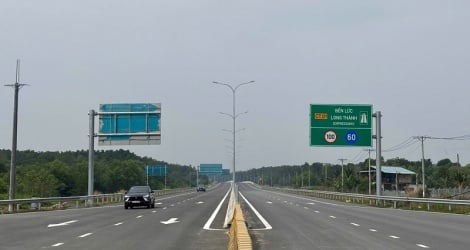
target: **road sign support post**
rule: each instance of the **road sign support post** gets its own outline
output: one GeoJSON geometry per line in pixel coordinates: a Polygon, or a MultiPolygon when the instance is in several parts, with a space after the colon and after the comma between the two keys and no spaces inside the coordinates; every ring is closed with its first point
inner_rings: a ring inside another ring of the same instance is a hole
{"type": "Polygon", "coordinates": [[[92,196],[94,192],[94,136],[95,138],[94,129],[94,119],[96,115],[96,113],[94,110],[90,110],[89,113],[89,154],[88,175],[88,196],[89,196],[87,205],[92,207],[93,203],[93,200],[92,196]]]}
{"type": "Polygon", "coordinates": [[[381,139],[382,141],[381,132],[381,118],[382,116],[380,111],[378,111],[373,115],[376,119],[376,135],[374,136],[376,140],[376,194],[379,198],[382,194],[382,185],[381,164],[381,139]]]}

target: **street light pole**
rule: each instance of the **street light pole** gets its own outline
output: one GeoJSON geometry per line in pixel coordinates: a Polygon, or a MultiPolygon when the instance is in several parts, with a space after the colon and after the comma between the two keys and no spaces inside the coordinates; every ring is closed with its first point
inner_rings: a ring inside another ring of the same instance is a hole
{"type": "Polygon", "coordinates": [[[235,167],[236,161],[236,119],[238,115],[236,113],[236,90],[240,87],[247,84],[254,83],[254,81],[245,82],[237,85],[234,88],[233,86],[228,84],[215,81],[212,83],[217,84],[225,86],[229,88],[232,92],[233,106],[233,110],[232,115],[228,115],[233,119],[233,128],[232,132],[233,138],[233,163],[232,161],[233,167],[233,174],[232,179],[234,185],[235,183],[235,177],[236,165],[235,167]]]}

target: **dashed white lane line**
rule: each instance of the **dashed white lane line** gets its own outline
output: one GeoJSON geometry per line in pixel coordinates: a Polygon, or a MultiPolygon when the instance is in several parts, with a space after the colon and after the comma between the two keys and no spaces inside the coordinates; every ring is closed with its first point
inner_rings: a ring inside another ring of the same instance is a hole
{"type": "Polygon", "coordinates": [[[114,226],[119,226],[123,224],[124,223],[121,222],[114,224],[114,226]]]}
{"type": "Polygon", "coordinates": [[[388,237],[395,239],[399,239],[400,237],[392,235],[391,235],[388,237]]]}
{"type": "Polygon", "coordinates": [[[431,248],[429,246],[422,244],[415,244],[419,247],[428,249],[426,248],[431,248]]]}
{"type": "Polygon", "coordinates": [[[315,205],[315,203],[311,202],[306,204],[310,205],[315,205]]]}
{"type": "Polygon", "coordinates": [[[354,226],[359,227],[360,225],[356,223],[349,223],[354,226]]]}
{"type": "Polygon", "coordinates": [[[88,233],[78,236],[80,238],[84,238],[89,236],[93,234],[91,233],[88,233]]]}
{"type": "Polygon", "coordinates": [[[272,201],[266,201],[267,204],[272,204],[272,201]]]}
{"type": "Polygon", "coordinates": [[[336,217],[334,216],[328,216],[331,217],[329,218],[336,219],[336,217]]]}
{"type": "Polygon", "coordinates": [[[377,232],[377,230],[375,229],[369,229],[369,231],[373,232],[377,232]]]}
{"type": "Polygon", "coordinates": [[[152,213],[156,213],[158,211],[154,210],[153,209],[152,213]]]}
{"type": "Polygon", "coordinates": [[[135,218],[139,219],[143,217],[143,216],[144,215],[140,215],[135,218]]]}
{"type": "Polygon", "coordinates": [[[321,213],[317,210],[313,212],[317,213],[321,213]]]}
{"type": "Polygon", "coordinates": [[[57,244],[53,244],[52,247],[57,247],[62,245],[65,243],[55,243],[57,244]]]}
{"type": "Polygon", "coordinates": [[[48,228],[54,227],[65,226],[69,225],[73,223],[78,222],[78,220],[71,220],[73,221],[62,222],[64,223],[50,224],[49,223],[48,228]]]}

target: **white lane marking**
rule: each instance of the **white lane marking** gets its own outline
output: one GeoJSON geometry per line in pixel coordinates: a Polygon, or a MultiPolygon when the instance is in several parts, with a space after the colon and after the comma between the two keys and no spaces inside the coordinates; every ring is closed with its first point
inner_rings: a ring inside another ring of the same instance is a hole
{"type": "Polygon", "coordinates": [[[168,207],[164,207],[163,210],[166,210],[167,208],[168,207]]]}
{"type": "Polygon", "coordinates": [[[123,222],[119,222],[119,223],[114,224],[114,226],[119,226],[123,224],[123,222]]]}
{"type": "Polygon", "coordinates": [[[174,204],[169,205],[172,207],[173,207],[176,205],[174,204]]]}
{"type": "Polygon", "coordinates": [[[78,220],[71,220],[73,221],[62,222],[64,223],[50,224],[49,223],[48,228],[52,227],[65,226],[66,226],[73,223],[78,222],[78,220]]]}
{"type": "Polygon", "coordinates": [[[81,238],[84,238],[88,236],[92,235],[92,233],[87,233],[85,234],[84,234],[80,236],[77,237],[81,238]]]}
{"type": "Polygon", "coordinates": [[[159,205],[164,204],[161,202],[158,202],[154,204],[159,205]]]}
{"type": "Polygon", "coordinates": [[[349,223],[354,226],[359,227],[360,225],[356,223],[349,223]]]}
{"type": "Polygon", "coordinates": [[[230,188],[224,197],[223,197],[221,201],[213,212],[212,214],[208,220],[205,224],[203,228],[203,229],[208,230],[214,230],[216,229],[211,229],[210,226],[214,220],[224,201],[227,197],[231,190],[230,188]]]}
{"type": "Polygon", "coordinates": [[[313,212],[317,213],[321,213],[317,210],[313,212]]]}
{"type": "Polygon", "coordinates": [[[139,219],[143,217],[143,215],[140,215],[135,218],[138,219],[139,219]]]}
{"type": "Polygon", "coordinates": [[[329,218],[336,219],[336,217],[334,216],[328,216],[331,217],[329,218]]]}
{"type": "Polygon", "coordinates": [[[204,202],[202,201],[200,201],[195,204],[204,204],[204,202]]]}
{"type": "Polygon", "coordinates": [[[272,204],[274,202],[270,201],[266,201],[267,204],[272,204]]]}
{"type": "Polygon", "coordinates": [[[399,239],[400,237],[392,235],[391,235],[388,237],[395,239],[399,239]]]}
{"type": "Polygon", "coordinates": [[[158,211],[154,210],[153,209],[152,213],[156,213],[158,211]]]}
{"type": "Polygon", "coordinates": [[[315,205],[315,203],[311,202],[309,203],[306,204],[308,205],[315,205]]]}
{"type": "Polygon", "coordinates": [[[429,246],[421,244],[415,244],[419,247],[424,248],[429,248],[429,246]]]}
{"type": "Polygon", "coordinates": [[[268,230],[272,229],[272,227],[265,219],[253,206],[242,194],[243,193],[239,192],[240,195],[245,201],[257,216],[264,225],[266,230],[268,230]]]}
{"type": "Polygon", "coordinates": [[[377,230],[375,229],[369,229],[369,231],[373,232],[377,232],[377,230]]]}
{"type": "Polygon", "coordinates": [[[308,207],[304,207],[304,209],[308,210],[309,208],[308,207]]]}
{"type": "Polygon", "coordinates": [[[159,222],[166,225],[171,224],[172,224],[180,222],[179,220],[178,222],[178,218],[170,218],[169,220],[165,221],[161,221],[159,222]]]}
{"type": "Polygon", "coordinates": [[[57,244],[53,244],[52,247],[57,247],[62,245],[65,243],[55,243],[57,244]]]}

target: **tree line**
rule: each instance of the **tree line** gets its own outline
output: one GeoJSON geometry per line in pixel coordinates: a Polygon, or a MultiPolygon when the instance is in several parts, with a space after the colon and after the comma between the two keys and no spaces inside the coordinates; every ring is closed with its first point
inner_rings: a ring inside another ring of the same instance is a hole
{"type": "MultiPolygon", "coordinates": [[[[16,172],[16,198],[68,196],[75,196],[86,195],[88,191],[88,150],[60,152],[36,152],[31,150],[17,151],[16,172]]],[[[177,188],[196,186],[196,167],[173,164],[145,157],[138,156],[126,150],[109,150],[107,151],[95,151],[94,168],[94,190],[98,193],[111,193],[126,190],[133,185],[147,185],[146,165],[167,165],[168,169],[166,178],[162,176],[148,176],[148,182],[152,189],[177,188]]],[[[8,199],[11,151],[7,150],[0,150],[0,199],[8,199]]],[[[207,184],[208,180],[206,176],[200,176],[199,182],[207,184]]]]}
{"type": "MultiPolygon", "coordinates": [[[[36,152],[31,150],[17,151],[16,172],[16,197],[19,198],[87,195],[88,190],[88,150],[57,152],[36,152]]],[[[192,187],[196,185],[196,167],[169,163],[146,157],[140,157],[129,151],[119,150],[95,151],[95,159],[94,188],[96,192],[103,193],[121,192],[133,185],[145,185],[147,181],[145,166],[150,165],[168,165],[168,173],[166,177],[148,177],[148,183],[154,189],[192,187]]],[[[350,163],[343,166],[344,174],[342,182],[340,164],[328,164],[317,162],[298,165],[272,166],[236,172],[236,181],[251,181],[263,185],[291,187],[308,187],[318,189],[337,191],[367,193],[369,184],[368,176],[360,173],[368,170],[368,160],[355,164],[350,163]]],[[[470,187],[470,164],[463,167],[448,159],[442,159],[435,164],[427,158],[424,162],[426,184],[427,188],[461,188],[470,187]]],[[[8,199],[10,162],[11,150],[0,150],[0,199],[8,199]]],[[[417,173],[413,178],[413,182],[421,183],[422,161],[409,161],[400,157],[386,160],[382,159],[383,165],[392,166],[399,166],[417,173]]],[[[200,176],[199,182],[208,185],[209,180],[207,176],[200,176]]],[[[371,159],[371,165],[375,165],[375,160],[371,159]]]]}
{"type": "MultiPolygon", "coordinates": [[[[324,190],[351,192],[368,193],[369,187],[369,183],[368,174],[360,174],[368,170],[369,163],[367,158],[365,161],[357,164],[350,163],[343,166],[344,174],[342,179],[342,166],[339,164],[326,164],[318,162],[310,164],[306,162],[302,165],[290,165],[263,167],[246,171],[237,172],[237,181],[252,181],[261,185],[279,186],[299,188],[300,187],[307,187],[324,190]]],[[[443,159],[434,164],[430,159],[426,159],[424,163],[426,187],[438,189],[443,188],[457,188],[461,190],[466,187],[470,187],[470,164],[463,167],[458,163],[453,162],[448,159],[443,159]]],[[[401,158],[392,158],[394,159],[382,160],[382,165],[402,167],[418,174],[413,176],[413,183],[421,183],[422,177],[422,161],[411,161],[401,158]]],[[[375,160],[371,160],[371,165],[375,166],[375,160]]],[[[375,193],[375,186],[372,187],[375,193]]]]}

